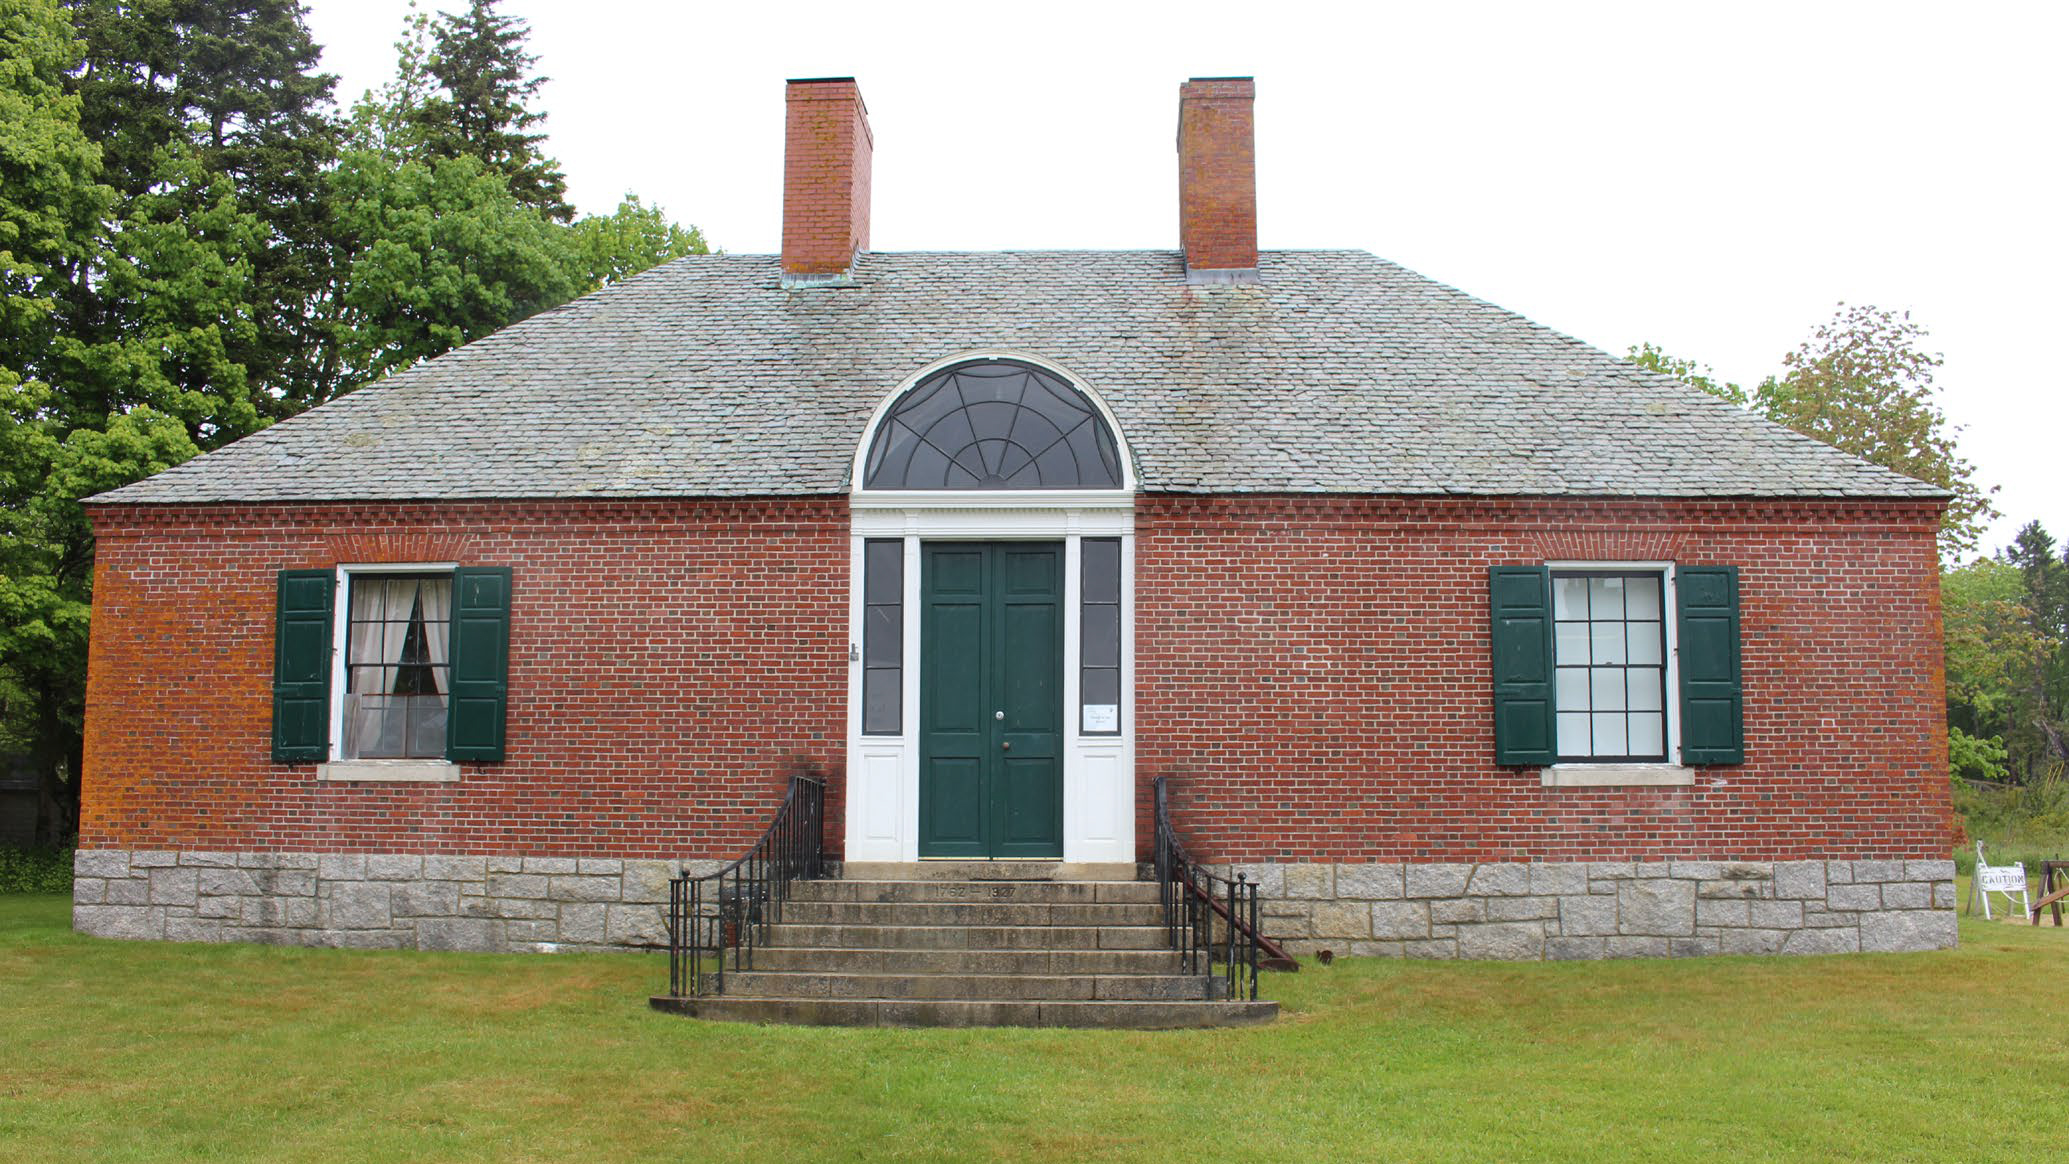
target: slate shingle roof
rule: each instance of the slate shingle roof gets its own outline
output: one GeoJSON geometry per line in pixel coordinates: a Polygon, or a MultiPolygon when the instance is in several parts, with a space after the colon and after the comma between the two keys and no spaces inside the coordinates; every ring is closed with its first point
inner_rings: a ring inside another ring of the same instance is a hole
{"type": "Polygon", "coordinates": [[[784,291],[774,255],[688,257],[531,319],[98,500],[147,503],[818,494],[846,491],[851,460],[873,408],[918,369],[964,351],[1011,350],[1050,359],[1102,396],[1119,421],[1145,491],[1537,495],[1938,497],[1943,491],[1857,459],[1361,251],[1265,252],[1257,286],[1187,286],[1177,252],[872,253],[860,257],[853,288],[784,291]]]}

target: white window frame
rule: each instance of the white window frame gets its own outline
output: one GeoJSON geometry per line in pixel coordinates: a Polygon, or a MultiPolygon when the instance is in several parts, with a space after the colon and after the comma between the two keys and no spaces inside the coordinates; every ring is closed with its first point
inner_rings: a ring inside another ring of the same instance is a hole
{"type": "MultiPolygon", "coordinates": [[[[1665,636],[1664,709],[1667,759],[1663,762],[1614,763],[1575,761],[1558,761],[1539,770],[1542,787],[1692,786],[1696,770],[1681,763],[1678,650],[1678,600],[1674,562],[1651,560],[1559,560],[1546,562],[1548,583],[1560,574],[1586,572],[1658,573],[1661,578],[1662,623],[1665,636]]],[[[1556,750],[1557,706],[1555,669],[1553,686],[1554,744],[1556,750]]],[[[1549,587],[1546,597],[1548,619],[1553,596],[1549,587]]],[[[1556,658],[1547,661],[1556,669],[1556,658]]]]}
{"type": "Polygon", "coordinates": [[[460,765],[443,760],[415,759],[343,759],[342,754],[350,614],[350,582],[356,576],[453,573],[457,568],[456,562],[430,562],[422,563],[363,563],[337,565],[332,600],[332,637],[328,760],[317,767],[318,781],[406,783],[446,783],[460,780],[460,765]]]}

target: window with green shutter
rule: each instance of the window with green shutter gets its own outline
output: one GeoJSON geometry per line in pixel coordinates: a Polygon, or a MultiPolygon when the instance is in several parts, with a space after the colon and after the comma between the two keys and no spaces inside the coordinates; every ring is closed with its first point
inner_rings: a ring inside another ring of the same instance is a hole
{"type": "Polygon", "coordinates": [[[1490,602],[1496,761],[1505,765],[1543,765],[1555,762],[1551,616],[1549,597],[1549,572],[1542,566],[1499,566],[1490,568],[1490,602]]]}
{"type": "Polygon", "coordinates": [[[510,568],[462,568],[454,571],[454,598],[452,618],[451,695],[446,754],[449,761],[498,761],[503,760],[510,615],[511,575],[510,568]]]}
{"type": "Polygon", "coordinates": [[[419,567],[350,568],[342,609],[336,572],[329,570],[282,571],[278,581],[273,754],[277,763],[430,758],[479,762],[503,760],[510,618],[511,570],[497,567],[465,567],[432,574],[419,567]],[[332,740],[333,722],[344,724],[342,738],[332,740]],[[345,674],[345,683],[334,683],[334,669],[345,674]],[[342,646],[344,661],[333,664],[342,646]]]}
{"type": "Polygon", "coordinates": [[[1490,569],[1491,642],[1497,762],[1506,765],[1661,763],[1677,760],[1686,766],[1744,763],[1737,568],[1731,567],[1625,568],[1605,566],[1580,567],[1504,566],[1490,569]],[[1669,681],[1669,606],[1678,683],[1669,681]],[[1676,716],[1668,718],[1670,687],[1677,688],[1676,716]]]}
{"type": "Polygon", "coordinates": [[[273,719],[273,758],[275,763],[311,763],[326,760],[329,742],[332,623],[335,577],[330,570],[285,570],[278,574],[273,719]]]}
{"type": "Polygon", "coordinates": [[[1738,570],[1734,567],[1681,567],[1677,571],[1682,760],[1689,765],[1739,764],[1744,762],[1742,682],[1740,668],[1740,626],[1738,602],[1738,570]]]}

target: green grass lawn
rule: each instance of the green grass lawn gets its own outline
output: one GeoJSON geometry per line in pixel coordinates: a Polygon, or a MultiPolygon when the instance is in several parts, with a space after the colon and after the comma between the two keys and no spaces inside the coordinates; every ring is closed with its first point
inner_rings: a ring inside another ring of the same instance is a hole
{"type": "Polygon", "coordinates": [[[1964,922],[1961,950],[1922,955],[1546,964],[1411,963],[1354,959],[1265,979],[1287,1014],[1270,1027],[1210,1032],[928,1031],[757,1028],[700,1023],[647,1010],[665,972],[658,956],[457,955],[122,943],[74,936],[63,897],[0,897],[0,1160],[262,1159],[267,1160],[1274,1160],[1296,1164],[1350,1160],[2061,1160],[2069,1148],[2069,931],[1964,922]]]}

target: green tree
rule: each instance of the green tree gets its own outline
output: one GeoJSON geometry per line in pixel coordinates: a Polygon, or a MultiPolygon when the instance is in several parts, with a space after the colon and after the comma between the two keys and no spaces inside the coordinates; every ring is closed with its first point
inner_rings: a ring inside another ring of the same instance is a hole
{"type": "MultiPolygon", "coordinates": [[[[297,0],[70,0],[88,51],[75,80],[87,133],[106,148],[106,179],[125,200],[119,218],[126,227],[148,208],[153,225],[174,225],[187,216],[217,213],[214,178],[195,178],[191,171],[226,177],[238,210],[258,226],[256,242],[238,256],[248,268],[242,312],[252,324],[225,336],[227,359],[242,368],[263,414],[282,417],[332,395],[330,350],[338,341],[333,224],[326,171],[336,158],[343,129],[329,106],[334,77],[315,71],[321,53],[307,32],[297,0]],[[167,165],[179,168],[189,201],[163,196],[167,165]],[[186,152],[171,164],[161,153],[177,145],[186,152]]],[[[94,311],[90,278],[79,288],[75,330],[97,324],[119,329],[125,320],[94,311]]]]}
{"type": "Polygon", "coordinates": [[[547,78],[532,73],[538,58],[525,49],[529,34],[525,20],[496,11],[496,0],[472,0],[464,13],[442,13],[429,27],[431,44],[422,66],[436,84],[413,109],[416,144],[424,152],[439,158],[475,157],[486,170],[503,175],[517,200],[564,224],[575,214],[565,197],[566,182],[557,162],[543,155],[545,115],[530,107],[547,78]]]}
{"type": "Polygon", "coordinates": [[[344,297],[351,340],[346,348],[349,381],[362,381],[388,375],[587,291],[586,261],[568,231],[510,193],[506,179],[471,157],[399,162],[375,151],[348,151],[338,170],[339,216],[352,256],[344,297]]]}
{"type": "Polygon", "coordinates": [[[2003,558],[1983,558],[1943,571],[1941,583],[1951,764],[1956,774],[1968,778],[2004,779],[2013,765],[2024,772],[2032,758],[2032,732],[2020,729],[2032,712],[2031,689],[2034,674],[2061,644],[2040,628],[2028,603],[2028,584],[2023,570],[2003,558]],[[2014,756],[2006,741],[2019,740],[2019,752],[2014,756]]]}
{"type": "Polygon", "coordinates": [[[1627,358],[1639,367],[1679,379],[1731,403],[1745,407],[1749,402],[1748,393],[1738,384],[1722,380],[1709,366],[1671,355],[1653,344],[1646,342],[1628,349],[1627,358]]]}
{"type": "Polygon", "coordinates": [[[42,780],[37,839],[54,845],[76,828],[80,702],[74,674],[83,674],[87,579],[77,553],[81,543],[61,507],[54,513],[46,501],[63,454],[64,426],[42,366],[58,333],[57,292],[90,255],[102,213],[114,202],[114,193],[97,182],[101,152],[81,131],[81,99],[66,92],[65,80],[83,53],[65,13],[51,0],[21,0],[0,6],[0,752],[31,762],[42,780]]]}
{"type": "Polygon", "coordinates": [[[2027,659],[2014,689],[2008,713],[2007,744],[2015,768],[2029,778],[2049,762],[2069,760],[2069,563],[2053,537],[2035,520],[2022,527],[2013,544],[1999,556],[2004,563],[2017,571],[2024,588],[2020,599],[2028,635],[2045,646],[2027,659]]]}
{"type": "Polygon", "coordinates": [[[1879,465],[1949,490],[1953,495],[1942,521],[1939,541],[1942,557],[1950,560],[1975,548],[1982,530],[1994,513],[1987,490],[1976,483],[1974,466],[1957,452],[1958,427],[1949,424],[1940,406],[1933,375],[1944,359],[1921,346],[1928,333],[1905,314],[1874,307],[1840,305],[1832,319],[1818,326],[1809,339],[1783,358],[1783,370],[1751,390],[1717,379],[1711,369],[1671,355],[1648,343],[1631,348],[1628,357],[1639,366],[1679,378],[1722,398],[1744,405],[1769,419],[1879,465]]]}
{"type": "Polygon", "coordinates": [[[588,215],[572,224],[573,239],[586,274],[588,291],[616,283],[673,258],[711,253],[706,238],[696,226],[682,226],[668,220],[661,207],[644,205],[637,197],[628,192],[612,215],[588,215]]]}

